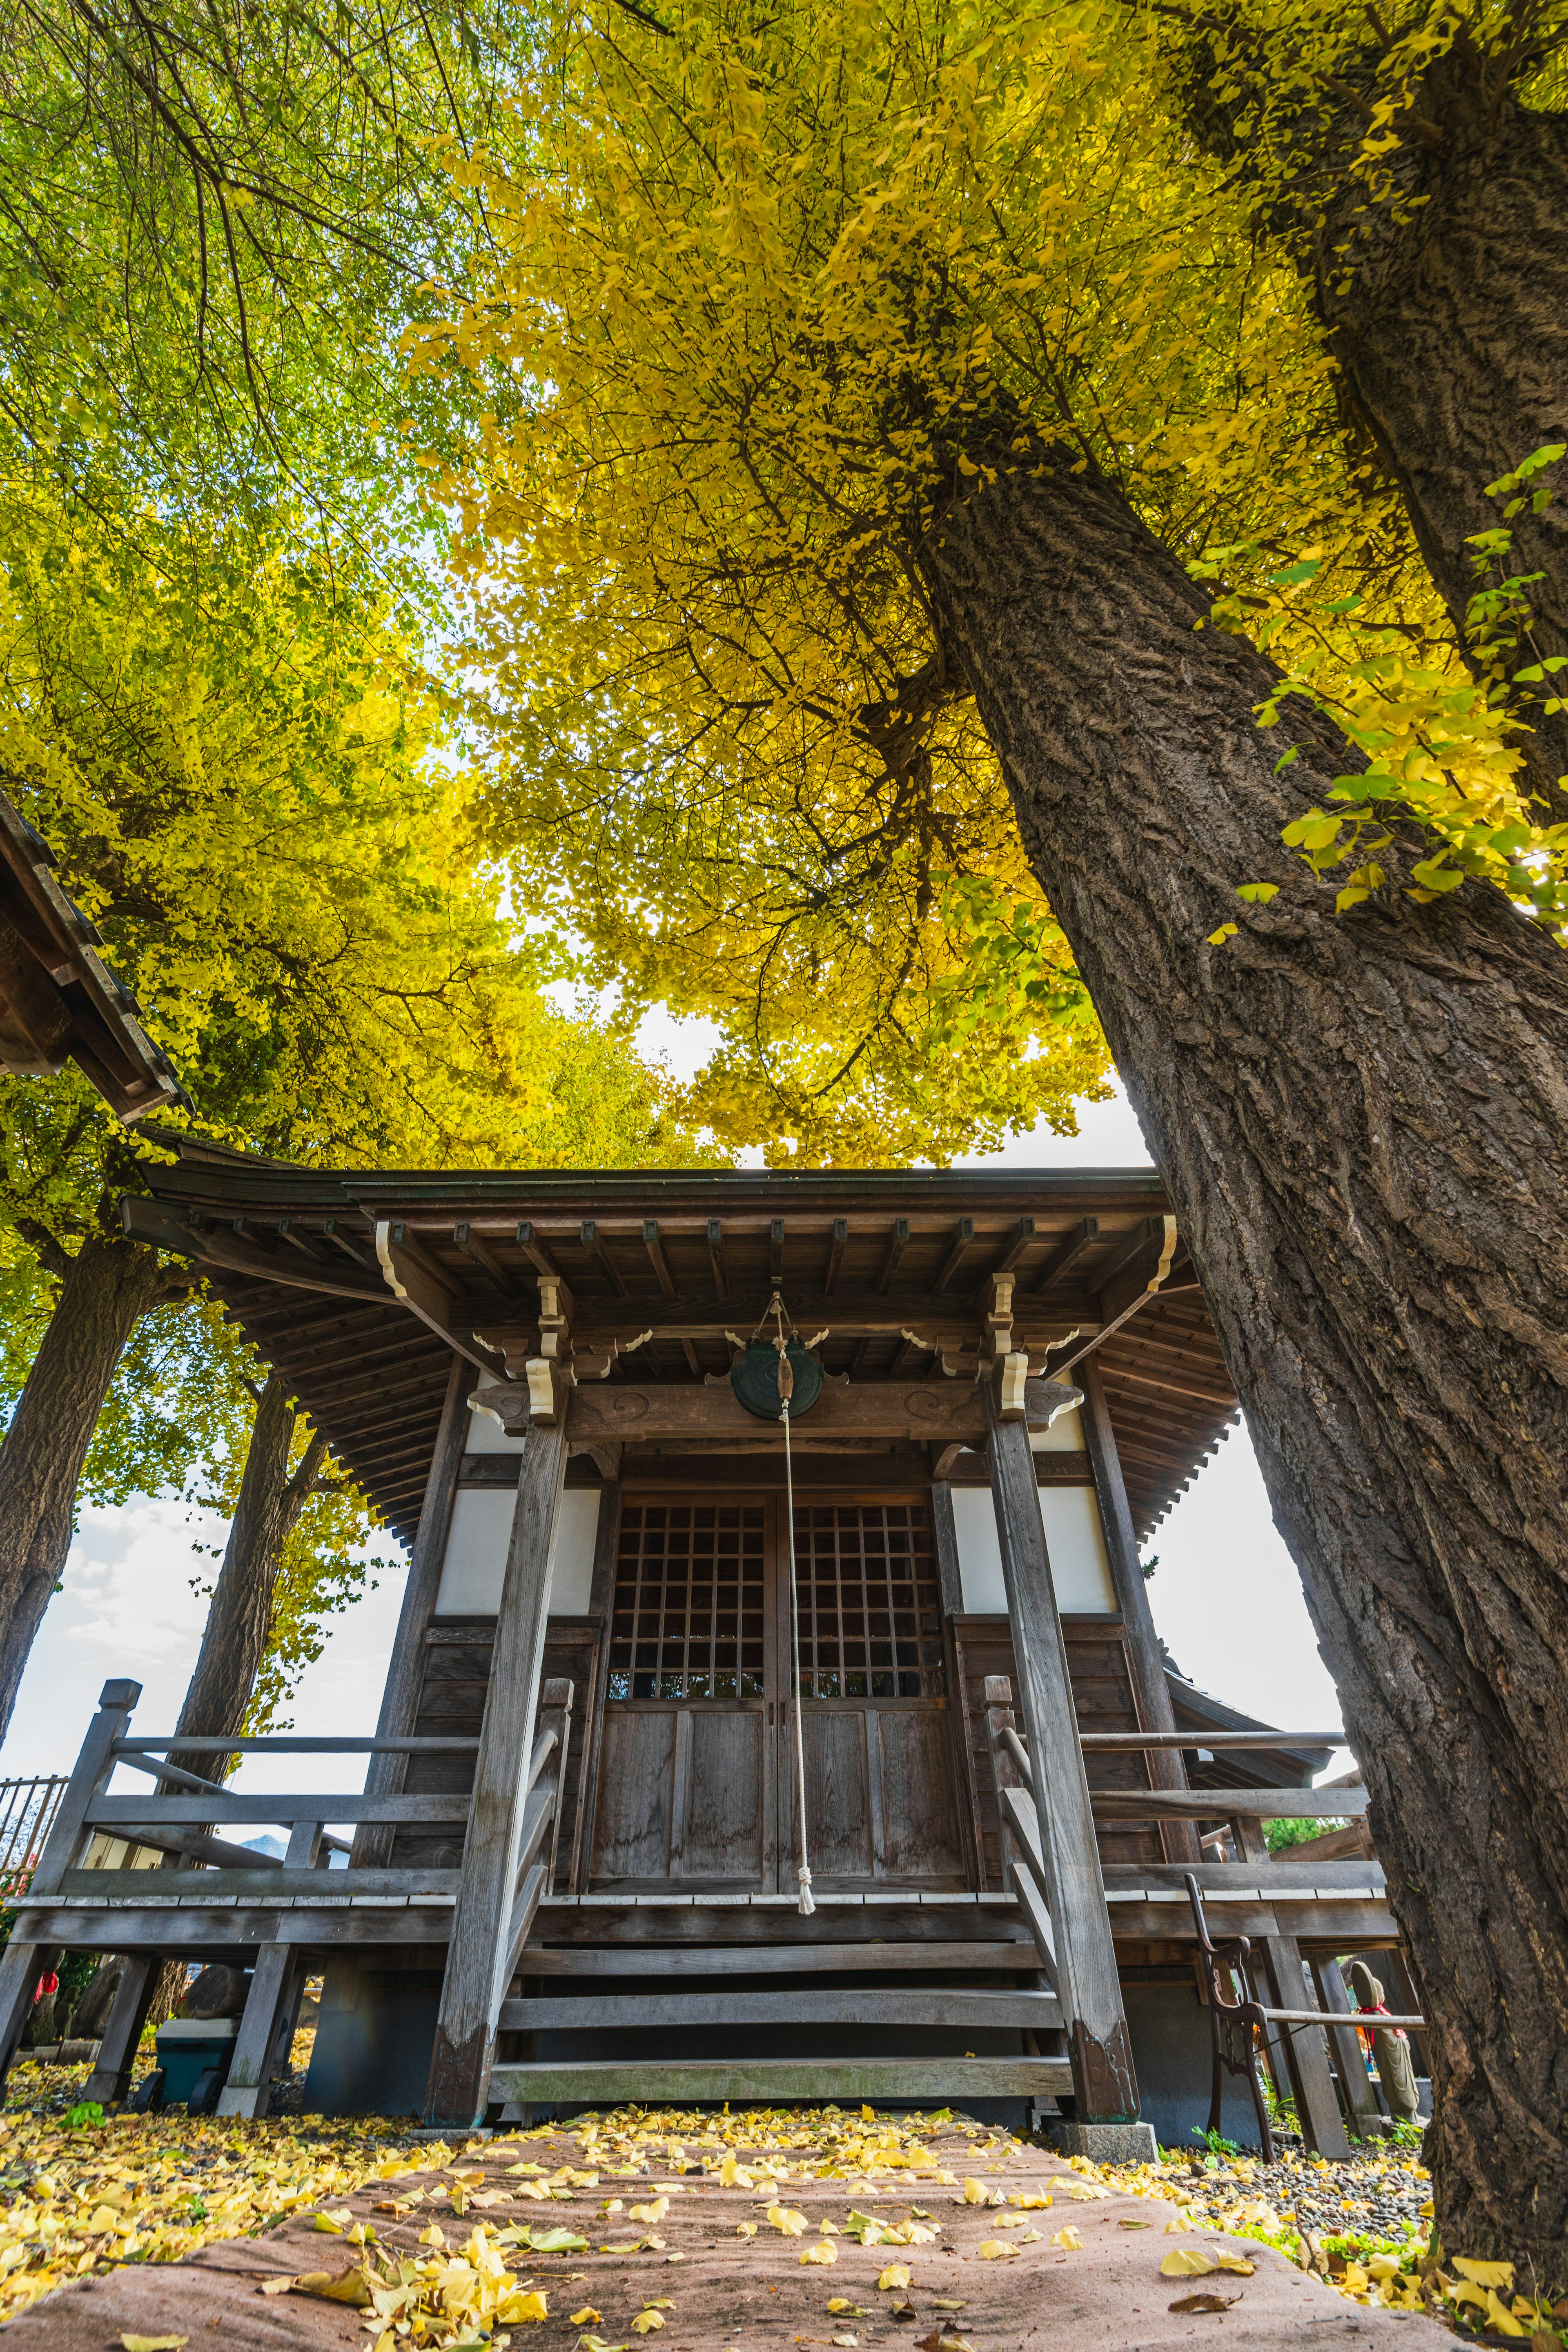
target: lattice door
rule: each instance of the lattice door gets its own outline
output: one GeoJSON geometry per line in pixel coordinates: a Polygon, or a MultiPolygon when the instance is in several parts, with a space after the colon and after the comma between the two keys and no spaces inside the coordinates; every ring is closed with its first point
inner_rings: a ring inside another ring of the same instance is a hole
{"type": "MultiPolygon", "coordinates": [[[[932,1531],[927,1506],[906,1500],[801,1503],[795,1512],[795,1540],[806,1768],[806,1847],[815,1884],[901,1881],[936,1887],[968,1884],[957,1799],[957,1762],[948,1714],[942,1612],[932,1531]]],[[[789,1709],[784,1708],[785,1757],[781,1764],[786,1887],[794,1874],[793,1769],[787,1752],[789,1709]]]]}

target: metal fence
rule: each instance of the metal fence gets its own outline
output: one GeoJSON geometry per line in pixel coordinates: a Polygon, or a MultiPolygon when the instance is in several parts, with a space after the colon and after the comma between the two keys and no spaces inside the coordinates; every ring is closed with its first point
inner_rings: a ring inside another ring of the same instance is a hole
{"type": "Polygon", "coordinates": [[[8,1900],[24,1892],[45,1843],[68,1780],[67,1775],[0,1779],[0,1901],[8,1900]]]}

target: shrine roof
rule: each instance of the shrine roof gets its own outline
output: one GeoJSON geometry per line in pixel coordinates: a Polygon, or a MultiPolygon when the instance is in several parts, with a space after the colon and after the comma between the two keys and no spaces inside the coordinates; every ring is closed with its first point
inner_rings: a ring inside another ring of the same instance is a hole
{"type": "Polygon", "coordinates": [[[1159,1176],[1147,1170],[679,1171],[332,1171],[291,1166],[181,1138],[176,1166],[145,1169],[146,1197],[125,1202],[127,1231],[192,1259],[264,1359],[276,1366],[402,1539],[413,1538],[455,1351],[490,1370],[538,1345],[541,1276],[564,1285],[577,1361],[611,1383],[693,1382],[723,1373],[778,1289],[804,1336],[816,1340],[825,1369],[859,1382],[942,1378],[975,1349],[994,1276],[1011,1276],[1013,1339],[1035,1370],[1063,1377],[1088,1349],[1101,1370],[1138,1535],[1146,1536],[1237,1420],[1237,1399],[1159,1176]]]}

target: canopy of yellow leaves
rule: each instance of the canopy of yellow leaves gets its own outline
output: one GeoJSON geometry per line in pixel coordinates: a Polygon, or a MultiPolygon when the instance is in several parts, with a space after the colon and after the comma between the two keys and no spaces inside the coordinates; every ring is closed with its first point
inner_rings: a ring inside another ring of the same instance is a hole
{"type": "MultiPolygon", "coordinates": [[[[1248,194],[1194,153],[1152,22],[1106,0],[1050,0],[1027,11],[943,0],[788,0],[762,17],[735,0],[690,0],[645,29],[635,14],[558,1],[543,7],[510,141],[450,166],[482,199],[487,243],[459,255],[409,353],[414,372],[507,365],[524,396],[430,477],[464,543],[484,719],[507,772],[491,799],[490,834],[531,891],[555,891],[632,995],[710,1014],[724,1031],[701,1099],[720,1135],[813,1158],[942,1156],[1095,1090],[1103,1050],[1065,943],[1035,889],[989,742],[935,635],[912,552],[947,495],[994,465],[1002,419],[1022,463],[1047,441],[1068,464],[1099,463],[1183,558],[1220,577],[1228,625],[1273,627],[1273,651],[1343,715],[1397,803],[1432,832],[1431,891],[1466,858],[1517,889],[1558,853],[1520,806],[1500,694],[1473,691],[1396,501],[1353,472],[1332,414],[1332,373],[1289,265],[1259,248],[1248,194]]],[[[1377,836],[1350,823],[1361,894],[1377,836]]]]}

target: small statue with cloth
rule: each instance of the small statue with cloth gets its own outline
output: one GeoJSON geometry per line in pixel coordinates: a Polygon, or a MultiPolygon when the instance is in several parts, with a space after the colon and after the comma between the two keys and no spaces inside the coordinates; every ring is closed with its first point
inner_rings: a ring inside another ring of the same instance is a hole
{"type": "MultiPolygon", "coordinates": [[[[1369,2042],[1391,2116],[1396,2121],[1417,2121],[1419,2113],[1419,2098],[1407,2034],[1402,2028],[1374,2024],[1359,2026],[1364,2043],[1369,2042]]],[[[1358,2020],[1389,2015],[1384,2000],[1384,1989],[1363,1960],[1353,1960],[1350,1973],[1355,1997],[1358,2020]]]]}

